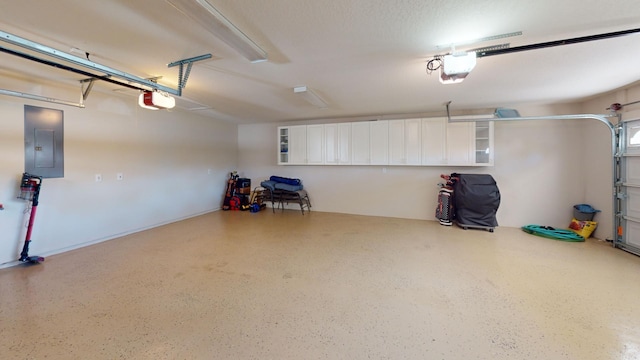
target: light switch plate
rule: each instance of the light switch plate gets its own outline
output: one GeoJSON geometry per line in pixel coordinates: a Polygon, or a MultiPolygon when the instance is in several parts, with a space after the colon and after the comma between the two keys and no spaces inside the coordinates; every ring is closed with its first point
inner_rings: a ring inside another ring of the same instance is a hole
{"type": "Polygon", "coordinates": [[[102,175],[100,174],[95,174],[95,182],[101,182],[102,180],[102,175]]]}
{"type": "Polygon", "coordinates": [[[116,179],[119,180],[117,181],[123,180],[123,173],[117,173],[116,179]]]}

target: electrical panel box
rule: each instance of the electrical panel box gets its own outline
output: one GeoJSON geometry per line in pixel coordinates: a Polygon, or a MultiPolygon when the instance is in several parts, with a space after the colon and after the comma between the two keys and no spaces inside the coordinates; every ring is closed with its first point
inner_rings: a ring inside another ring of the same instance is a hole
{"type": "Polygon", "coordinates": [[[25,172],[45,178],[59,178],[64,177],[63,126],[63,110],[51,109],[25,105],[24,110],[25,118],[24,122],[25,152],[25,172]]]}

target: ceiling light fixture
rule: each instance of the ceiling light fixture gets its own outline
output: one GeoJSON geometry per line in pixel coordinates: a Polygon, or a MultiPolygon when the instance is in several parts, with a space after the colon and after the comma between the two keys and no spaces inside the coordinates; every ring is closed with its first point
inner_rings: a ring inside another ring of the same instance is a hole
{"type": "Polygon", "coordinates": [[[171,109],[175,107],[175,98],[168,94],[156,91],[145,91],[140,94],[138,99],[138,103],[140,107],[152,110],[165,109],[171,109]]]}
{"type": "Polygon", "coordinates": [[[207,30],[223,41],[253,63],[267,61],[267,53],[232,23],[221,13],[206,0],[167,0],[172,6],[202,26],[207,30]]]}
{"type": "Polygon", "coordinates": [[[328,104],[314,92],[306,86],[299,86],[293,88],[294,93],[300,96],[308,102],[313,105],[321,109],[328,109],[328,104]]]}

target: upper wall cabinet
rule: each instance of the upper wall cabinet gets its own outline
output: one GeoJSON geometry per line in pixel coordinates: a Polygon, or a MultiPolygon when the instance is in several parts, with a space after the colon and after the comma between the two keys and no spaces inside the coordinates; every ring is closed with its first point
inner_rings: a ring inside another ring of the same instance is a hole
{"type": "Polygon", "coordinates": [[[278,145],[279,143],[278,152],[278,164],[289,164],[289,127],[278,127],[278,145]]]}
{"type": "Polygon", "coordinates": [[[493,149],[494,149],[493,122],[486,121],[488,122],[476,122],[475,125],[475,164],[482,165],[492,166],[494,162],[494,158],[493,149]]]}
{"type": "Polygon", "coordinates": [[[425,166],[493,166],[493,122],[467,122],[449,123],[446,118],[417,118],[415,119],[368,121],[347,123],[286,126],[278,128],[278,139],[279,143],[278,164],[285,165],[378,165],[425,166]]]}
{"type": "Polygon", "coordinates": [[[283,165],[298,165],[307,164],[307,125],[297,125],[296,126],[280,127],[278,129],[278,139],[279,145],[278,164],[283,165]]]}
{"type": "Polygon", "coordinates": [[[351,123],[351,131],[352,165],[388,165],[388,144],[389,140],[388,129],[388,121],[384,120],[382,121],[368,121],[351,123]]]}
{"type": "Polygon", "coordinates": [[[307,125],[306,134],[306,144],[307,164],[312,165],[320,165],[324,164],[325,160],[324,125],[320,124],[321,125],[307,125]]]}
{"type": "Polygon", "coordinates": [[[421,143],[422,157],[421,161],[422,165],[447,165],[446,150],[447,118],[426,118],[421,120],[421,134],[422,138],[421,143]]]}
{"type": "Polygon", "coordinates": [[[388,121],[384,120],[377,121],[373,121],[369,122],[370,128],[370,165],[389,165],[389,160],[388,154],[389,150],[389,134],[388,121]]]}
{"type": "Polygon", "coordinates": [[[354,122],[351,127],[351,138],[352,160],[352,165],[369,165],[371,160],[370,153],[370,122],[354,122]]]}
{"type": "Polygon", "coordinates": [[[351,123],[341,123],[337,124],[324,124],[324,149],[325,159],[324,163],[327,165],[347,165],[351,164],[351,123]]]}
{"type": "Polygon", "coordinates": [[[422,140],[422,119],[407,119],[405,120],[390,120],[388,125],[389,131],[389,165],[422,165],[422,151],[421,146],[422,140]]]}
{"type": "Polygon", "coordinates": [[[467,122],[449,123],[446,118],[427,118],[422,120],[422,165],[469,166],[493,166],[493,121],[479,122],[467,122]]]}
{"type": "Polygon", "coordinates": [[[472,164],[476,161],[473,159],[475,147],[474,140],[474,122],[461,122],[459,123],[452,123],[446,124],[446,165],[467,165],[472,164]]]}

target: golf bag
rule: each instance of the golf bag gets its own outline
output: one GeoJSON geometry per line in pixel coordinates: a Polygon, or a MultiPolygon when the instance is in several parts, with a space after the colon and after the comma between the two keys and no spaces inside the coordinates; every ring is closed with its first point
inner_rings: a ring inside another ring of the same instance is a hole
{"type": "Polygon", "coordinates": [[[232,206],[232,199],[234,196],[236,184],[236,182],[239,176],[238,176],[236,171],[230,172],[230,176],[227,182],[227,186],[225,196],[223,203],[222,210],[231,210],[232,206]]]}
{"type": "Polygon", "coordinates": [[[442,174],[441,176],[447,183],[438,183],[440,189],[438,193],[438,201],[435,214],[441,225],[449,226],[453,224],[454,216],[455,215],[454,208],[454,190],[453,185],[455,180],[449,175],[442,174]]]}

